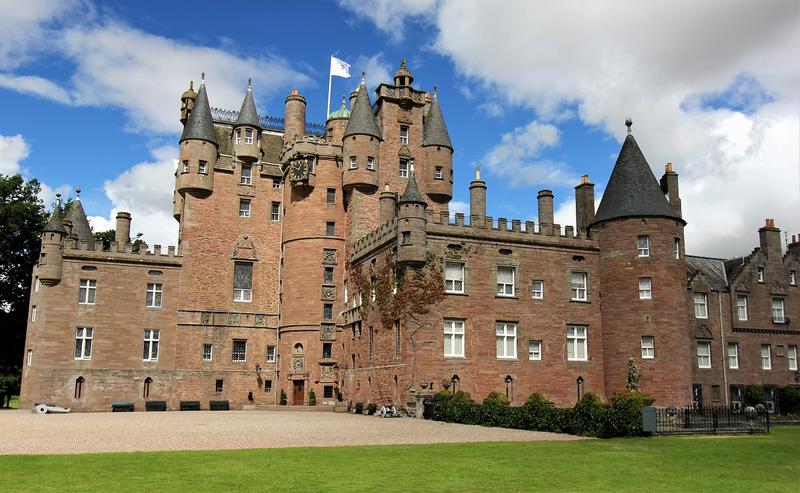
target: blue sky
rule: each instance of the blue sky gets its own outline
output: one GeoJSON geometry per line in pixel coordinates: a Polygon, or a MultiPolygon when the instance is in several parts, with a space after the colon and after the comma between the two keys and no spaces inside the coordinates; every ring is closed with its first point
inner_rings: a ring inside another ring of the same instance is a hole
{"type": "Polygon", "coordinates": [[[352,63],[353,79],[333,78],[332,108],[358,84],[357,74],[365,69],[370,87],[388,79],[405,56],[420,88],[431,90],[436,83],[455,151],[454,211],[468,203],[467,187],[477,164],[489,186],[489,213],[496,217],[535,219],[537,190],[548,188],[555,192],[558,223],[574,224],[574,187],[582,174],[589,174],[600,195],[616,158],[628,115],[634,119],[634,134],[658,177],[669,160],[680,174],[688,252],[713,256],[746,255],[757,243],[756,229],[770,216],[782,229],[800,234],[800,68],[795,60],[800,20],[797,1],[741,2],[735,10],[722,1],[614,2],[508,2],[496,10],[491,2],[436,0],[351,0],[307,2],[193,2],[107,2],[38,0],[22,3],[0,0],[0,104],[7,117],[0,119],[0,173],[19,172],[45,183],[44,199],[82,187],[81,198],[95,228],[108,228],[117,209],[134,213],[133,227],[153,243],[175,244],[177,227],[171,216],[172,177],[179,133],[179,95],[205,70],[211,105],[237,110],[250,76],[260,114],[282,116],[284,96],[295,87],[307,98],[309,121],[324,120],[330,54],[352,63]]]}

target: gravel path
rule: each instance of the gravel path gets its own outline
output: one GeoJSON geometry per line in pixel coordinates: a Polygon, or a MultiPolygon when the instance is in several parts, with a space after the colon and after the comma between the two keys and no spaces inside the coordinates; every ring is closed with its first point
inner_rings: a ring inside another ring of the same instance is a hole
{"type": "Polygon", "coordinates": [[[60,415],[38,415],[24,410],[0,412],[0,454],[62,454],[170,450],[200,450],[301,447],[506,441],[572,440],[580,438],[567,435],[425,421],[410,418],[382,419],[377,417],[323,412],[262,411],[190,412],[79,413],[60,415]]]}

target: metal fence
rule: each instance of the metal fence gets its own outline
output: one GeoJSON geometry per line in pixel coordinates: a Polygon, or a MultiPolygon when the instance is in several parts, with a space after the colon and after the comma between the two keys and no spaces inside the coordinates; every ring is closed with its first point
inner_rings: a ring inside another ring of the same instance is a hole
{"type": "MultiPolygon", "coordinates": [[[[239,112],[234,110],[228,110],[220,108],[212,107],[211,110],[213,121],[219,123],[233,124],[237,120],[239,112]]],[[[265,115],[259,115],[259,124],[264,129],[278,131],[283,131],[285,126],[284,118],[265,115]]],[[[312,122],[307,122],[305,126],[305,133],[309,135],[320,136],[324,135],[326,128],[324,124],[312,122]]]]}
{"type": "Polygon", "coordinates": [[[684,408],[669,407],[665,408],[646,407],[642,410],[644,431],[659,434],[708,434],[769,433],[770,423],[768,410],[761,405],[758,409],[750,407],[740,410],[735,410],[727,407],[709,406],[688,406],[684,408]]]}

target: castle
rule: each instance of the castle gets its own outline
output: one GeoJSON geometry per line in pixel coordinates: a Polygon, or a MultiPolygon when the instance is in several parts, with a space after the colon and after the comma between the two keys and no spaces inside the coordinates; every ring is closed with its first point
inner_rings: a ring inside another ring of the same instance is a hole
{"type": "Polygon", "coordinates": [[[566,407],[588,391],[608,398],[626,388],[630,359],[639,367],[641,389],[655,397],[657,405],[697,403],[739,406],[744,385],[762,385],[772,397],[777,386],[798,384],[800,242],[795,236],[784,255],[778,230],[770,219],[759,231],[760,246],[744,258],[728,260],[687,256],[677,174],[669,164],[658,182],[628,126],[628,133],[598,208],[587,176],[575,187],[576,227],[554,224],[552,191],[538,192],[538,223],[486,216],[487,186],[477,171],[470,185],[470,211],[450,217],[454,151],[438,96],[413,87],[413,76],[403,61],[391,84],[379,84],[372,100],[364,80],[323,126],[306,123],[306,99],[295,90],[286,98],[284,119],[259,116],[249,83],[240,112],[212,109],[204,82],[181,95],[182,132],[172,211],[180,226],[177,247],[135,248],[130,237],[131,214],[118,213],[115,242],[94,241],[79,199],[73,202],[64,216],[54,212],[42,234],[41,256],[34,268],[20,407],[49,401],[78,410],[110,410],[112,402],[163,400],[174,410],[180,400],[228,400],[234,409],[249,404],[278,404],[284,395],[288,405],[332,405],[339,401],[406,404],[421,393],[448,387],[469,392],[477,399],[497,390],[519,405],[533,392],[541,392],[566,407]]]}

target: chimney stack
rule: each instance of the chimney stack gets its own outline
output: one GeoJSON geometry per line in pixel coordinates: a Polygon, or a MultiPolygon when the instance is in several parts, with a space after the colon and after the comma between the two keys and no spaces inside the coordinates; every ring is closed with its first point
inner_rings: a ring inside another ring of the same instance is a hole
{"type": "Polygon", "coordinates": [[[588,174],[581,177],[581,183],[575,187],[576,209],[576,224],[578,231],[585,235],[589,225],[592,221],[595,214],[594,191],[594,184],[589,182],[588,174]]]}
{"type": "Polygon", "coordinates": [[[550,190],[542,190],[538,192],[538,207],[539,229],[540,233],[547,235],[553,235],[553,225],[554,221],[553,204],[553,192],[550,190]]]}
{"type": "Polygon", "coordinates": [[[475,179],[471,182],[469,187],[470,191],[470,224],[475,224],[482,223],[486,215],[486,194],[487,186],[485,181],[481,180],[480,173],[480,167],[475,167],[475,179]]]}
{"type": "Polygon", "coordinates": [[[679,196],[678,175],[673,169],[672,163],[667,163],[665,166],[665,172],[660,181],[660,185],[663,192],[667,196],[670,207],[680,216],[682,216],[681,204],[681,200],[679,196]]]}
{"type": "Polygon", "coordinates": [[[296,136],[304,136],[306,123],[306,101],[304,97],[300,95],[297,89],[293,89],[285,101],[284,134],[284,142],[289,143],[293,142],[296,136]]]}
{"type": "Polygon", "coordinates": [[[782,255],[782,251],[780,235],[780,229],[775,227],[774,219],[768,218],[765,221],[765,225],[758,230],[760,242],[760,247],[769,260],[779,260],[782,255]]]}
{"type": "Polygon", "coordinates": [[[388,182],[385,185],[384,189],[381,193],[379,198],[380,220],[382,224],[387,222],[396,217],[397,204],[397,200],[394,192],[391,191],[388,182]]]}
{"type": "Polygon", "coordinates": [[[118,212],[116,216],[115,243],[122,245],[130,243],[130,236],[131,214],[127,212],[118,212]]]}

